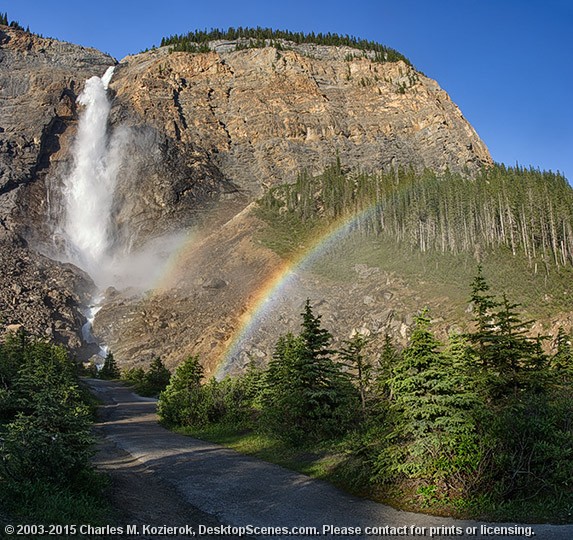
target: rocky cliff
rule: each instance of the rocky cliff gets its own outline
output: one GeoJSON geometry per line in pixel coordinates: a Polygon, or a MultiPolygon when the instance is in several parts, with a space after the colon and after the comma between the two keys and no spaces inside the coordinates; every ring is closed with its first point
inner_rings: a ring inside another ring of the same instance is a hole
{"type": "MultiPolygon", "coordinates": [[[[112,212],[116,250],[125,253],[167,233],[193,230],[193,235],[154,295],[142,297],[139,292],[109,289],[94,329],[109,344],[122,364],[146,362],[154,355],[164,356],[172,366],[185,354],[199,352],[213,371],[258,290],[281,264],[279,258],[256,241],[257,220],[245,207],[273,184],[294,180],[301,169],[318,172],[338,157],[348,167],[370,171],[400,166],[471,171],[492,162],[487,149],[453,102],[437,83],[402,62],[382,63],[346,47],[282,44],[279,51],[274,47],[237,50],[237,42],[212,42],[208,53],[172,53],[163,48],[127,57],[117,64],[108,92],[112,100],[109,130],[117,135],[119,160],[112,212]]],[[[9,323],[28,325],[77,349],[80,339],[81,311],[93,286],[82,272],[51,259],[60,259],[57,239],[66,205],[62,202],[63,178],[71,171],[74,140],[82,108],[76,101],[87,78],[100,75],[117,61],[97,51],[36,36],[11,28],[0,27],[0,234],[3,240],[0,309],[9,323]],[[17,272],[21,260],[26,270],[17,272]]],[[[371,273],[353,291],[367,303],[378,294],[393,296],[389,276],[369,295],[371,273]]],[[[400,317],[385,313],[379,314],[399,334],[403,323],[400,317]]],[[[342,327],[361,323],[353,316],[332,311],[342,327]]],[[[344,291],[327,291],[323,293],[342,305],[344,291]]]]}
{"type": "Polygon", "coordinates": [[[342,162],[368,171],[403,165],[440,170],[473,170],[492,161],[487,149],[457,107],[436,83],[403,62],[378,63],[350,48],[291,44],[293,50],[278,50],[272,47],[235,51],[233,42],[213,42],[211,54],[170,53],[164,48],[124,59],[119,65],[111,86],[116,93],[117,120],[123,114],[168,135],[183,144],[199,146],[224,175],[254,197],[272,183],[292,181],[301,169],[319,173],[339,155],[342,162]]]}
{"type": "Polygon", "coordinates": [[[44,185],[46,176],[57,167],[58,161],[65,152],[62,148],[62,141],[69,137],[68,129],[77,116],[76,98],[87,77],[100,73],[116,61],[98,51],[35,36],[17,29],[0,26],[0,239],[1,245],[0,268],[0,312],[5,323],[25,326],[27,330],[46,338],[58,341],[77,351],[81,345],[81,327],[85,321],[81,310],[93,285],[90,278],[74,267],[62,265],[43,256],[27,245],[26,237],[46,228],[47,207],[49,203],[44,185]]]}

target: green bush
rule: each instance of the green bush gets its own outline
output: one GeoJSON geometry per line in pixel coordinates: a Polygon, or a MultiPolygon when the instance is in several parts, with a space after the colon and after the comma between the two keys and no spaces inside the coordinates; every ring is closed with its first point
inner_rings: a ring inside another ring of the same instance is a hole
{"type": "Polygon", "coordinates": [[[315,316],[308,300],[302,315],[302,331],[299,336],[287,335],[282,337],[277,344],[273,358],[265,375],[265,386],[261,400],[261,428],[290,441],[294,444],[301,444],[306,441],[315,440],[338,436],[345,433],[350,427],[358,414],[358,394],[339,364],[332,359],[333,353],[329,348],[331,339],[331,334],[320,326],[320,316],[315,316]]]}
{"type": "Polygon", "coordinates": [[[171,373],[164,365],[160,358],[156,357],[151,363],[148,372],[141,368],[131,368],[125,371],[121,375],[121,379],[134,386],[135,391],[142,396],[157,397],[167,388],[171,377],[171,373]]]}
{"type": "Polygon", "coordinates": [[[190,356],[178,366],[165,390],[160,394],[158,406],[158,413],[162,421],[169,425],[176,426],[203,425],[205,420],[202,413],[202,408],[200,404],[202,399],[201,382],[204,372],[197,356],[190,356]]]}

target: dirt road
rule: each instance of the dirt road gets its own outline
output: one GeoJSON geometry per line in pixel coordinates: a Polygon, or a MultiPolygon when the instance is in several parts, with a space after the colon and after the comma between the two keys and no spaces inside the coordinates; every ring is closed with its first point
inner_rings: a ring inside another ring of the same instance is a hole
{"type": "MultiPolygon", "coordinates": [[[[252,527],[241,537],[262,538],[284,538],[295,533],[298,538],[418,538],[527,538],[534,535],[536,539],[564,540],[573,538],[573,526],[490,524],[441,518],[398,511],[384,505],[350,496],[325,483],[210,443],[175,434],[157,424],[155,401],[137,396],[118,383],[91,379],[86,381],[92,390],[103,402],[101,420],[97,427],[104,440],[96,462],[99,467],[111,473],[118,505],[123,512],[124,526],[135,524],[138,528],[134,538],[165,538],[164,529],[155,530],[143,526],[190,526],[202,538],[236,538],[240,536],[239,527],[252,527]],[[316,533],[295,530],[301,527],[315,527],[316,533]],[[224,527],[208,534],[208,527],[224,527]],[[284,528],[283,532],[263,528],[284,528]]],[[[191,538],[192,533],[184,531],[169,538],[191,538]]]]}

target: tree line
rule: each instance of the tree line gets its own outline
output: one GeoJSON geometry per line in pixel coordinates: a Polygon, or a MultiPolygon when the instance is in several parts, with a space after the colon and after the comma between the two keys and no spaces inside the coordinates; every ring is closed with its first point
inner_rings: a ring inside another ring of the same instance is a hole
{"type": "Polygon", "coordinates": [[[346,46],[366,52],[374,52],[373,60],[377,62],[391,62],[404,61],[408,66],[412,64],[404,55],[393,49],[373,41],[358,38],[348,35],[341,35],[334,33],[313,33],[296,32],[267,28],[231,27],[226,30],[221,29],[197,30],[184,34],[174,35],[162,38],[160,46],[171,46],[172,51],[193,52],[209,52],[208,42],[216,40],[249,40],[249,47],[263,48],[267,46],[272,46],[281,49],[280,40],[288,41],[297,44],[311,43],[320,45],[337,46],[346,46]]]}
{"type": "Polygon", "coordinates": [[[272,359],[265,368],[252,363],[240,377],[205,380],[199,357],[190,357],[177,368],[167,388],[160,396],[158,411],[163,422],[170,426],[233,426],[236,431],[253,430],[266,434],[290,446],[310,449],[327,441],[343,441],[347,467],[360,487],[378,487],[395,501],[416,500],[419,506],[461,511],[474,515],[511,505],[528,509],[547,500],[557,500],[560,511],[573,501],[570,479],[573,473],[573,353],[570,336],[561,328],[556,336],[527,336],[532,321],[521,320],[518,307],[505,296],[493,297],[480,268],[472,283],[470,299],[473,309],[473,327],[468,333],[452,335],[442,344],[432,332],[430,315],[426,309],[417,314],[408,345],[400,351],[387,335],[380,350],[372,350],[369,337],[356,332],[337,350],[331,349],[332,337],[314,313],[309,300],[304,307],[299,335],[286,334],[277,341],[272,359]],[[551,341],[552,353],[543,350],[551,341]]]}
{"type": "MultiPolygon", "coordinates": [[[[21,30],[25,30],[24,29],[18,22],[13,20],[11,21],[10,22],[7,12],[0,13],[0,25],[10,26],[10,27],[21,30]]],[[[29,32],[29,26],[25,31],[29,32]]]]}
{"type": "Polygon", "coordinates": [[[531,264],[545,269],[573,264],[573,191],[565,178],[557,173],[499,165],[485,168],[474,177],[447,172],[440,174],[427,170],[420,173],[411,168],[372,174],[344,172],[339,161],[320,174],[313,176],[306,172],[300,173],[296,182],[271,189],[260,201],[260,215],[270,223],[293,218],[311,226],[354,217],[353,229],[356,233],[369,236],[381,235],[423,251],[480,253],[486,250],[502,247],[525,256],[531,264]]]}

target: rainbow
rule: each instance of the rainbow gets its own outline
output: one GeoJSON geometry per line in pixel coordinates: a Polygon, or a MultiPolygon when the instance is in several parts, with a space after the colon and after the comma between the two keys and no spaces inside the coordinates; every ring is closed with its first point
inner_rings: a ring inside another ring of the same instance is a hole
{"type": "Polygon", "coordinates": [[[251,299],[244,313],[240,317],[238,327],[226,344],[217,369],[216,377],[221,378],[228,374],[234,360],[240,352],[241,347],[259,325],[264,315],[273,305],[275,300],[286,287],[296,279],[296,273],[307,268],[352,231],[357,222],[375,210],[375,204],[361,211],[347,215],[337,220],[324,231],[310,244],[302,249],[293,257],[289,260],[284,262],[262,285],[251,299]]]}

